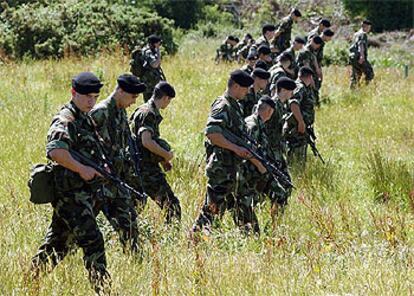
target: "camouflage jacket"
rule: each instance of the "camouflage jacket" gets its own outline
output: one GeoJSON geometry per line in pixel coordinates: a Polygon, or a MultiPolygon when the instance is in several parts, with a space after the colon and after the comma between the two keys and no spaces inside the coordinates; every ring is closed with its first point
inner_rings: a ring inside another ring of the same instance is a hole
{"type": "Polygon", "coordinates": [[[130,132],[128,124],[128,120],[126,110],[124,109],[117,108],[115,99],[111,96],[97,104],[90,112],[90,114],[96,125],[97,131],[104,141],[105,154],[109,157],[117,174],[123,178],[127,177],[131,171],[131,167],[133,164],[130,155],[128,139],[130,132]]]}
{"type": "MultiPolygon", "coordinates": [[[[315,109],[314,111],[315,103],[314,92],[310,86],[307,87],[299,78],[296,82],[297,86],[295,90],[292,98],[288,101],[289,109],[292,104],[298,104],[306,126],[313,125],[315,118],[315,109]]],[[[288,130],[292,129],[296,129],[297,123],[293,116],[289,115],[290,120],[288,120],[288,130]]]]}
{"type": "Polygon", "coordinates": [[[270,70],[269,68],[270,75],[271,73],[270,77],[266,93],[269,94],[270,94],[274,87],[276,87],[276,84],[277,80],[283,77],[289,77],[289,76],[280,64],[275,64],[270,70]]]}
{"type": "MultiPolygon", "coordinates": [[[[104,166],[107,162],[104,155],[104,149],[102,145],[103,141],[97,134],[93,121],[87,113],[81,112],[77,106],[72,101],[62,107],[58,114],[53,119],[47,135],[46,153],[48,158],[51,151],[57,149],[73,150],[94,161],[99,165],[104,166]]],[[[90,188],[79,174],[67,169],[57,164],[54,168],[56,190],[60,192],[70,191],[78,189],[90,188]]],[[[99,180],[93,183],[100,184],[99,180]]]]}
{"type": "Polygon", "coordinates": [[[297,57],[297,61],[296,61],[299,68],[299,69],[304,66],[310,67],[314,72],[316,76],[316,66],[314,66],[318,64],[317,58],[317,54],[315,50],[313,50],[310,44],[307,44],[304,49],[304,50],[299,53],[297,57]]]}
{"type": "Polygon", "coordinates": [[[269,121],[267,121],[265,125],[266,127],[266,133],[271,147],[274,152],[283,152],[283,128],[286,111],[286,107],[276,96],[272,98],[276,104],[275,109],[272,116],[269,121]]]}
{"type": "Polygon", "coordinates": [[[247,64],[243,66],[240,68],[240,69],[248,73],[249,75],[252,74],[253,70],[254,70],[253,67],[247,64]]]}
{"type": "Polygon", "coordinates": [[[290,46],[291,38],[291,33],[293,24],[293,20],[291,16],[286,16],[288,17],[283,18],[277,29],[277,30],[282,33],[276,38],[275,38],[273,43],[275,47],[279,48],[279,52],[281,52],[288,48],[290,46]]]}
{"type": "Polygon", "coordinates": [[[142,136],[143,132],[147,131],[151,133],[152,139],[165,149],[169,151],[169,147],[166,147],[160,143],[165,141],[160,138],[159,126],[163,119],[160,113],[155,104],[154,99],[150,99],[149,101],[142,105],[138,107],[130,117],[130,126],[132,134],[134,140],[136,140],[137,146],[142,155],[141,156],[142,160],[140,165],[144,167],[147,163],[148,164],[156,165],[162,160],[160,156],[154,154],[143,146],[142,141],[142,136]]]}
{"type": "Polygon", "coordinates": [[[350,47],[350,57],[358,59],[359,58],[361,54],[359,51],[360,46],[362,45],[362,47],[364,54],[366,60],[368,57],[368,35],[361,28],[359,31],[355,33],[353,37],[353,41],[350,47]]]}
{"type": "MultiPolygon", "coordinates": [[[[207,121],[205,132],[206,135],[214,133],[221,133],[224,137],[226,130],[239,137],[243,137],[243,132],[245,132],[245,127],[242,112],[236,100],[225,93],[224,95],[217,98],[213,103],[207,121]]],[[[212,168],[215,166],[231,166],[233,167],[240,164],[242,160],[231,151],[214,145],[207,139],[205,143],[207,155],[207,160],[210,164],[207,169],[212,168]]]]}
{"type": "Polygon", "coordinates": [[[319,36],[323,33],[319,30],[319,26],[317,26],[309,32],[307,36],[307,40],[309,43],[310,39],[311,39],[316,36],[319,36]]]}
{"type": "Polygon", "coordinates": [[[152,89],[158,82],[165,79],[161,66],[157,67],[159,68],[154,68],[150,65],[159,58],[158,55],[157,51],[153,49],[148,45],[142,49],[142,54],[144,62],[143,69],[144,67],[144,72],[141,78],[144,83],[146,84],[148,89],[152,89]]]}
{"type": "Polygon", "coordinates": [[[258,102],[261,96],[260,93],[255,93],[253,87],[250,87],[249,90],[248,94],[241,100],[239,101],[238,102],[243,113],[243,117],[246,117],[251,115],[253,110],[253,108],[258,102]]]}
{"type": "MultiPolygon", "coordinates": [[[[315,51],[317,60],[319,65],[321,66],[323,58],[323,54],[325,43],[323,41],[319,49],[315,51]]],[[[318,25],[317,27],[310,31],[307,37],[308,43],[310,39],[316,36],[321,36],[322,32],[320,31],[318,25]]]]}
{"type": "Polygon", "coordinates": [[[292,62],[290,67],[289,68],[293,70],[295,74],[294,77],[290,77],[293,79],[296,79],[298,74],[299,69],[296,60],[296,53],[292,46],[289,47],[289,48],[284,51],[285,52],[289,54],[292,58],[292,62]]]}
{"type": "Polygon", "coordinates": [[[254,54],[258,54],[258,48],[263,45],[270,47],[270,43],[266,38],[265,36],[260,36],[256,41],[250,48],[249,53],[254,54]]]}

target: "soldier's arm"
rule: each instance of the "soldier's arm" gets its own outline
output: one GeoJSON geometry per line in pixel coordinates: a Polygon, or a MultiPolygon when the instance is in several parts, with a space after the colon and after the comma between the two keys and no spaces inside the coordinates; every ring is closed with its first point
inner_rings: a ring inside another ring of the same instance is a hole
{"type": "Polygon", "coordinates": [[[57,149],[54,149],[49,152],[49,157],[60,165],[72,171],[77,173],[86,181],[92,180],[94,177],[101,176],[96,170],[88,166],[83,165],[72,157],[68,150],[61,148],[57,149]]]}
{"type": "Polygon", "coordinates": [[[151,52],[149,59],[150,59],[149,63],[152,68],[159,68],[161,63],[161,57],[160,50],[158,47],[155,54],[151,52]]]}
{"type": "Polygon", "coordinates": [[[296,102],[292,102],[290,105],[291,110],[298,124],[298,131],[300,134],[304,134],[305,130],[305,124],[300,108],[299,104],[296,102]]]}
{"type": "Polygon", "coordinates": [[[157,142],[152,139],[152,135],[150,131],[146,130],[142,132],[141,138],[143,146],[151,152],[163,158],[167,161],[169,161],[174,157],[173,153],[162,148],[157,142]]]}
{"type": "Polygon", "coordinates": [[[217,146],[224,149],[234,152],[237,155],[242,158],[247,158],[251,157],[251,155],[248,150],[235,144],[228,140],[220,133],[209,133],[208,132],[207,137],[213,145],[217,146]]]}

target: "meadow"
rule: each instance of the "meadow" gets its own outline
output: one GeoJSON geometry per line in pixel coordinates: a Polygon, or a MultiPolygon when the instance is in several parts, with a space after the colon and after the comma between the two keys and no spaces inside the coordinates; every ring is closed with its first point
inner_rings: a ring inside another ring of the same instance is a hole
{"type": "MultiPolygon", "coordinates": [[[[261,237],[247,237],[235,228],[230,215],[225,215],[221,228],[195,246],[189,243],[188,232],[203,201],[205,190],[203,131],[211,102],[224,91],[228,74],[237,64],[213,64],[216,41],[199,42],[188,40],[175,56],[164,58],[163,67],[168,79],[176,88],[177,96],[163,115],[161,134],[172,146],[176,154],[173,170],[166,175],[182,204],[183,216],[181,229],[169,229],[164,226],[160,211],[151,201],[141,216],[142,237],[145,241],[145,256],[141,263],[123,252],[116,235],[103,218],[99,217],[106,240],[107,257],[115,292],[120,295],[414,295],[414,198],[408,195],[413,186],[414,136],[414,72],[405,79],[401,70],[396,68],[376,68],[375,83],[354,92],[349,91],[349,68],[333,66],[323,70],[325,79],[322,89],[323,106],[318,109],[315,129],[318,136],[318,147],[328,164],[324,165],[311,155],[305,172],[293,172],[296,189],[283,216],[275,229],[271,227],[268,203],[259,206],[258,214],[262,230],[261,237]]],[[[128,71],[128,56],[104,53],[97,58],[74,58],[59,60],[30,61],[0,65],[0,216],[0,295],[93,295],[82,262],[82,252],[78,250],[66,258],[52,273],[44,275],[38,283],[33,283],[27,275],[31,258],[41,243],[51,218],[51,205],[34,205],[30,203],[27,182],[32,164],[45,161],[46,134],[52,117],[70,97],[70,79],[79,72],[89,70],[101,76],[106,84],[100,93],[103,100],[114,89],[117,75],[128,71]]],[[[129,113],[137,106],[131,106],[129,113]]]]}

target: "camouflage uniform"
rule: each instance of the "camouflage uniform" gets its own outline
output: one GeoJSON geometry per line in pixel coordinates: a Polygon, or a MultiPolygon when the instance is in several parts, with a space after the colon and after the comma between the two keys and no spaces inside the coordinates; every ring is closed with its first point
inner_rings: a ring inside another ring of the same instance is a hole
{"type": "MultiPolygon", "coordinates": [[[[75,243],[83,249],[84,255],[83,259],[91,281],[95,285],[95,289],[104,284],[104,279],[109,277],[106,267],[106,261],[103,236],[97,225],[95,207],[100,198],[102,184],[98,179],[87,183],[76,173],[56,164],[54,168],[55,190],[55,199],[52,203],[53,209],[52,221],[48,229],[44,242],[32,260],[33,267],[43,269],[48,262],[54,267],[67,255],[75,243]]],[[[54,118],[48,132],[46,149],[47,155],[54,149],[72,149],[93,160],[98,164],[103,165],[104,158],[103,150],[92,121],[88,114],[82,112],[71,102],[64,106],[54,118]]]]}
{"type": "Polygon", "coordinates": [[[166,79],[160,65],[158,68],[154,68],[150,65],[159,58],[156,50],[147,45],[142,50],[142,54],[144,62],[143,68],[144,72],[141,78],[142,82],[146,84],[146,89],[143,95],[145,103],[151,98],[155,85],[159,82],[166,79]]]}
{"type": "Polygon", "coordinates": [[[225,42],[220,45],[220,46],[216,51],[216,62],[222,61],[229,62],[233,61],[234,57],[234,47],[226,42],[225,42]]]}
{"type": "MultiPolygon", "coordinates": [[[[127,115],[125,109],[117,108],[114,97],[110,97],[98,104],[91,110],[90,114],[96,125],[97,131],[104,141],[104,147],[106,155],[112,163],[111,171],[130,184],[133,174],[133,163],[129,154],[128,137],[130,133],[128,123],[127,115]]],[[[129,191],[119,189],[118,187],[112,184],[108,184],[104,186],[103,194],[104,198],[99,208],[107,218],[116,231],[119,233],[121,242],[125,248],[128,247],[135,252],[138,250],[138,241],[137,214],[134,208],[129,191]]]]}
{"type": "Polygon", "coordinates": [[[167,209],[166,222],[169,223],[174,219],[181,220],[181,208],[179,200],[174,194],[159,164],[163,159],[157,155],[154,154],[142,145],[142,134],[146,131],[150,132],[153,140],[160,144],[161,139],[160,138],[159,126],[163,118],[156,106],[153,98],[136,109],[129,120],[133,138],[136,141],[138,149],[141,153],[141,159],[139,165],[141,176],[142,185],[136,182],[134,184],[136,188],[143,191],[154,200],[161,209],[167,209]]]}
{"type": "MultiPolygon", "coordinates": [[[[306,136],[297,132],[297,122],[292,112],[287,119],[286,128],[284,135],[287,142],[288,152],[288,161],[289,165],[295,162],[299,162],[302,166],[306,163],[307,141],[306,136]]],[[[301,80],[297,80],[297,87],[292,98],[288,102],[289,107],[293,104],[297,104],[300,108],[301,113],[305,124],[305,126],[312,126],[315,119],[315,109],[314,111],[315,103],[314,94],[310,86],[308,88],[301,80]]]]}
{"type": "Polygon", "coordinates": [[[297,58],[297,64],[299,68],[306,66],[310,67],[314,73],[313,77],[315,84],[314,92],[315,104],[319,104],[319,90],[321,86],[321,83],[316,73],[317,73],[315,64],[319,65],[317,58],[317,51],[314,50],[310,44],[307,44],[304,49],[304,50],[300,52],[297,58]]]}
{"type": "Polygon", "coordinates": [[[241,70],[242,70],[246,72],[250,75],[251,75],[254,69],[253,68],[253,67],[247,64],[243,66],[242,65],[241,70]]]}
{"type": "Polygon", "coordinates": [[[249,89],[248,93],[242,100],[238,101],[244,117],[250,116],[252,114],[253,108],[258,102],[261,96],[261,95],[258,91],[256,94],[252,85],[249,89]]]}
{"type": "Polygon", "coordinates": [[[291,38],[291,33],[293,24],[293,20],[291,16],[286,16],[288,17],[283,18],[277,29],[277,30],[281,32],[281,33],[278,37],[274,39],[273,44],[278,50],[279,54],[285,50],[290,46],[291,38]]]}
{"type": "Polygon", "coordinates": [[[277,80],[283,77],[289,77],[290,79],[290,76],[283,68],[280,64],[276,64],[271,68],[269,69],[270,75],[270,79],[267,87],[264,93],[270,95],[273,88],[277,86],[276,85],[277,80]]]}
{"type": "Polygon", "coordinates": [[[263,45],[269,47],[270,49],[270,43],[266,38],[265,36],[262,36],[258,38],[254,44],[250,47],[249,54],[253,54],[257,55],[258,53],[258,48],[263,45]]]}
{"type": "Polygon", "coordinates": [[[297,79],[297,77],[299,69],[296,59],[296,53],[294,49],[293,50],[293,45],[287,49],[283,52],[287,52],[292,58],[291,64],[289,68],[293,70],[295,74],[292,78],[291,76],[290,78],[295,79],[297,79]]]}
{"type": "MultiPolygon", "coordinates": [[[[254,207],[259,201],[259,194],[263,193],[269,196],[272,202],[278,201],[283,199],[286,191],[269,173],[261,174],[253,164],[249,161],[244,161],[242,167],[242,172],[239,176],[239,184],[237,193],[238,207],[237,206],[239,222],[240,225],[246,225],[251,224],[253,231],[259,233],[260,231],[257,217],[254,211],[254,207]]],[[[266,132],[264,124],[257,112],[244,119],[245,120],[247,132],[256,142],[260,144],[259,148],[266,158],[272,159],[272,151],[266,132]]]]}
{"type": "MultiPolygon", "coordinates": [[[[206,173],[208,180],[206,197],[200,215],[195,223],[195,227],[199,228],[211,226],[216,216],[221,217],[225,211],[234,209],[236,202],[234,195],[236,191],[237,181],[237,176],[242,160],[231,151],[214,145],[207,139],[205,143],[207,158],[206,173]]],[[[246,130],[241,110],[236,100],[226,93],[214,101],[207,121],[206,134],[221,133],[226,130],[239,137],[243,137],[242,133],[246,130]]],[[[238,221],[237,217],[234,217],[235,221],[238,221]]]]}
{"type": "MultiPolygon", "coordinates": [[[[316,58],[319,66],[321,67],[324,53],[324,49],[325,43],[323,40],[322,42],[319,49],[315,51],[316,55],[316,58]]],[[[322,33],[319,29],[319,27],[316,27],[316,28],[309,32],[307,39],[308,41],[312,39],[312,38],[316,36],[320,36],[320,38],[322,33]]]]}
{"type": "Polygon", "coordinates": [[[354,34],[352,46],[351,44],[350,49],[350,53],[349,57],[350,63],[352,67],[351,80],[351,88],[355,87],[359,82],[363,73],[365,76],[365,80],[368,84],[374,77],[374,72],[372,67],[368,60],[368,38],[367,34],[362,29],[354,34]],[[365,57],[365,61],[361,64],[359,63],[359,59],[361,55],[358,48],[362,45],[365,57]]]}
{"type": "MultiPolygon", "coordinates": [[[[285,154],[285,151],[283,135],[283,128],[286,112],[286,107],[276,96],[272,98],[275,102],[276,106],[272,116],[265,124],[265,129],[271,149],[272,154],[271,157],[274,162],[283,173],[290,178],[284,154],[285,154]]],[[[275,201],[282,206],[286,205],[288,197],[290,196],[291,191],[290,189],[286,191],[279,190],[274,192],[275,201]]]]}

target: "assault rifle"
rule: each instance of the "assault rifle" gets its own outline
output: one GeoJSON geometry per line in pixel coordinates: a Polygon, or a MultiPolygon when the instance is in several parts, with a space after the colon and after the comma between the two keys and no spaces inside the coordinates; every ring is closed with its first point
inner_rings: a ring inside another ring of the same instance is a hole
{"type": "MultiPolygon", "coordinates": [[[[144,191],[143,184],[141,177],[140,166],[141,157],[139,153],[139,150],[137,146],[136,141],[132,138],[131,133],[128,133],[128,143],[129,145],[131,158],[133,162],[133,165],[136,176],[138,177],[141,189],[142,190],[144,191]]],[[[145,205],[148,197],[148,196],[143,191],[141,198],[143,198],[143,202],[145,205]]]]}
{"type": "Polygon", "coordinates": [[[305,135],[307,139],[307,141],[314,155],[314,156],[319,158],[324,165],[325,163],[325,162],[322,156],[319,152],[316,146],[316,136],[314,132],[314,130],[312,126],[308,125],[307,127],[306,125],[306,130],[305,135]]]}
{"type": "Polygon", "coordinates": [[[145,198],[145,196],[140,192],[136,190],[128,184],[120,179],[116,174],[112,173],[109,172],[102,167],[100,166],[94,161],[84,156],[80,153],[74,150],[70,150],[70,154],[77,160],[84,164],[93,168],[99,173],[103,176],[104,179],[106,179],[121,189],[125,189],[135,194],[141,198],[145,198]]]}
{"type": "MultiPolygon", "coordinates": [[[[260,151],[259,147],[253,147],[250,145],[243,139],[235,135],[227,130],[223,130],[223,135],[229,140],[234,143],[243,147],[249,151],[266,169],[273,177],[277,181],[282,184],[283,187],[288,188],[295,188],[291,181],[289,177],[284,174],[275,164],[270,161],[264,156],[262,151],[260,151]]],[[[248,136],[250,139],[251,137],[246,134],[243,134],[243,136],[248,136]]],[[[255,142],[251,145],[257,146],[255,142]]]]}

